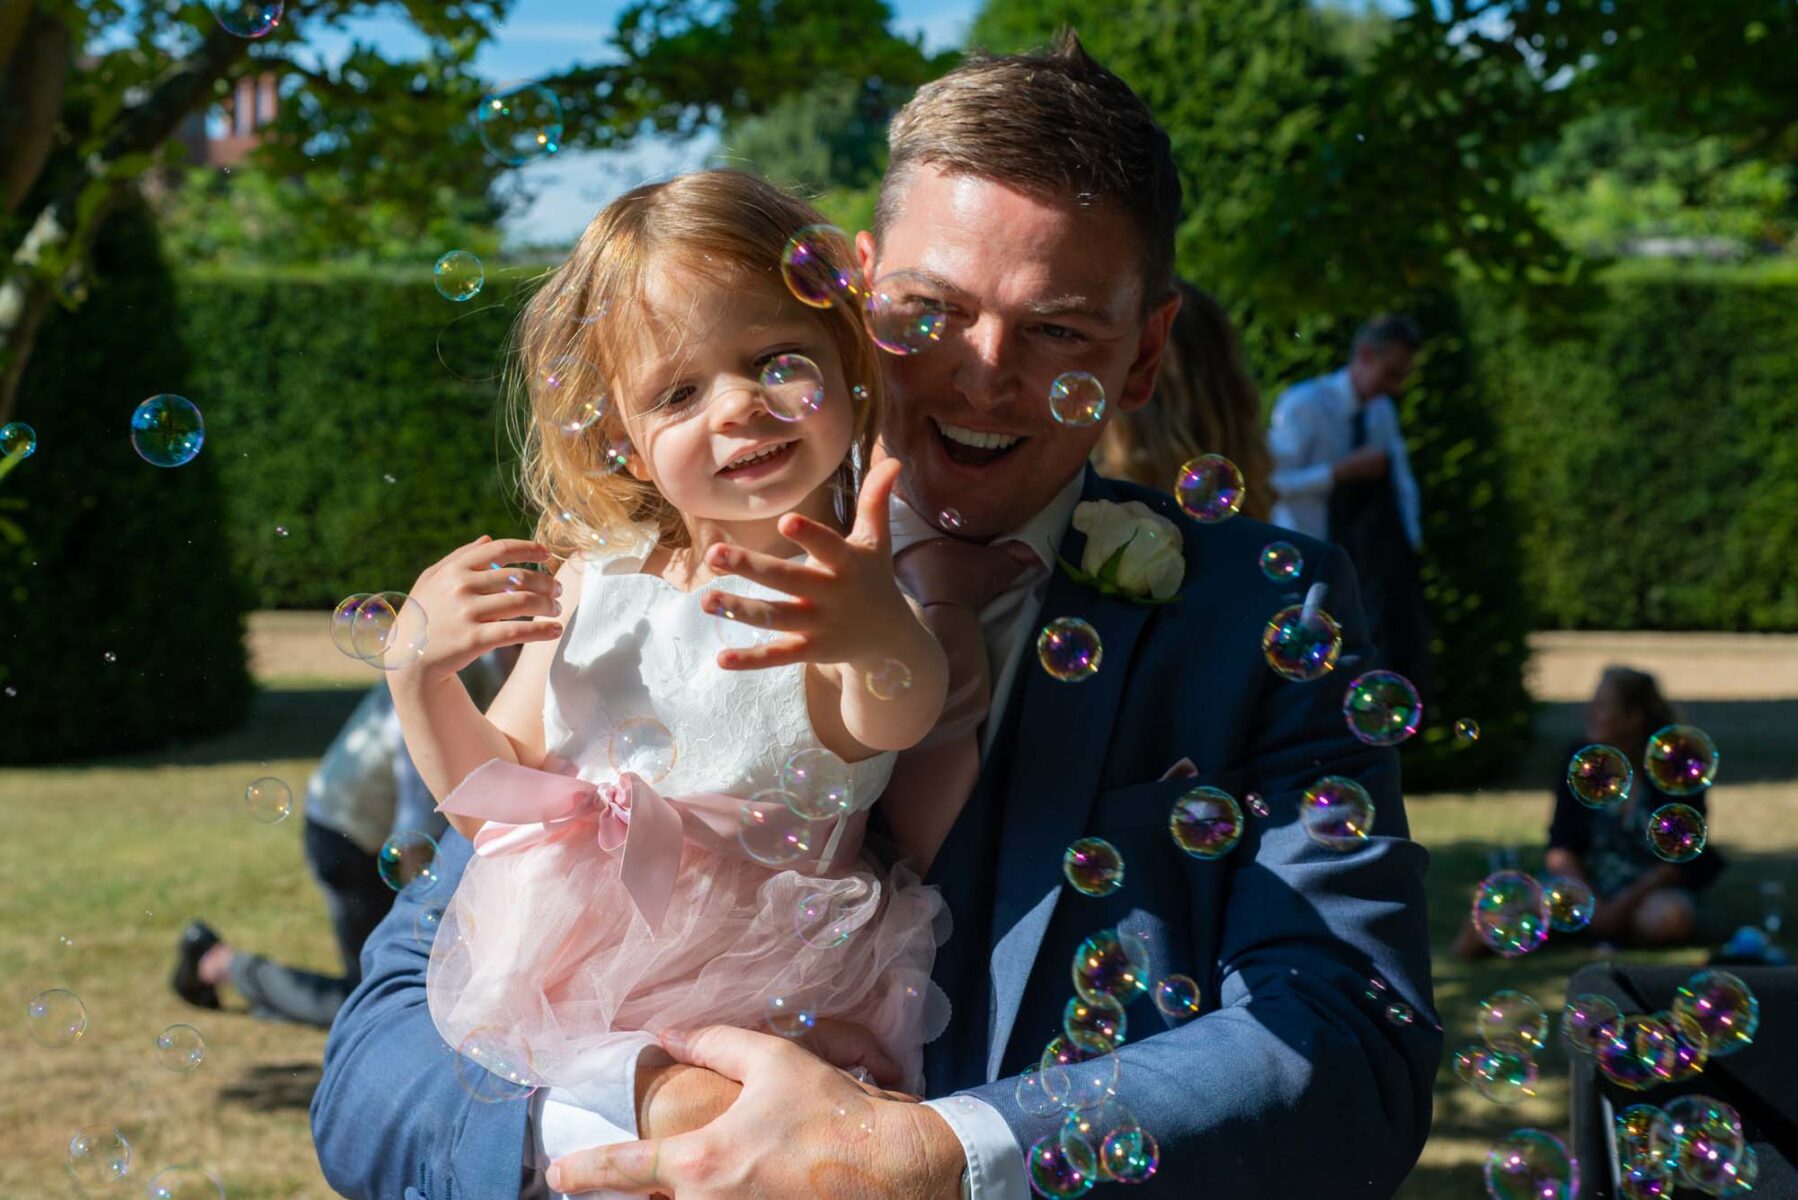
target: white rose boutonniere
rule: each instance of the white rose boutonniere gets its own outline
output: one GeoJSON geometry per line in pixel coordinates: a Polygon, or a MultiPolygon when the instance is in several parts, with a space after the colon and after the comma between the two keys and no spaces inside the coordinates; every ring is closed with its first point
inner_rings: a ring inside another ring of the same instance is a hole
{"type": "Polygon", "coordinates": [[[1086,501],[1076,506],[1071,523],[1087,537],[1079,568],[1062,559],[1062,565],[1072,578],[1105,594],[1140,603],[1158,604],[1172,601],[1185,575],[1181,533],[1175,524],[1139,502],[1086,501]]]}

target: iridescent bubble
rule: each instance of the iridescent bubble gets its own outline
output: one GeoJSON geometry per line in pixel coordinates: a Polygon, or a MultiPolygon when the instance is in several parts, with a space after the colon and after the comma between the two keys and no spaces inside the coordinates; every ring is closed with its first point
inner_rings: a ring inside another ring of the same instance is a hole
{"type": "Polygon", "coordinates": [[[140,457],[152,465],[164,468],[175,468],[191,462],[200,452],[205,436],[204,423],[199,409],[186,398],[171,394],[159,394],[142,401],[133,412],[130,424],[131,443],[140,457]]]}
{"type": "Polygon", "coordinates": [[[455,1075],[463,1091],[478,1103],[505,1103],[529,1097],[541,1084],[528,1043],[517,1032],[497,1026],[481,1026],[469,1032],[456,1047],[455,1075]]]}
{"type": "Polygon", "coordinates": [[[156,1036],[155,1043],[158,1065],[171,1072],[184,1073],[194,1070],[205,1060],[205,1046],[203,1038],[198,1029],[186,1024],[172,1024],[156,1036]]]}
{"type": "Polygon", "coordinates": [[[708,614],[713,618],[708,624],[717,636],[719,644],[726,650],[742,650],[765,644],[774,638],[772,633],[748,622],[737,619],[738,606],[742,596],[719,583],[704,589],[699,598],[702,612],[707,611],[704,606],[709,593],[716,593],[720,599],[720,606],[717,612],[708,614]]]}
{"type": "Polygon", "coordinates": [[[792,806],[794,798],[782,789],[767,789],[756,792],[739,806],[738,842],[754,860],[768,866],[783,866],[811,854],[813,849],[812,823],[797,814],[792,806]]]}
{"type": "Polygon", "coordinates": [[[37,993],[26,1005],[27,1031],[35,1043],[50,1048],[63,1048],[75,1044],[86,1032],[89,1017],[84,1005],[76,994],[66,989],[54,988],[37,993]]]}
{"type": "Polygon", "coordinates": [[[957,509],[950,507],[945,507],[938,515],[937,525],[942,531],[951,533],[959,531],[964,527],[964,519],[957,509]]]}
{"type": "Polygon", "coordinates": [[[393,671],[409,666],[421,659],[428,642],[428,622],[422,606],[403,593],[384,592],[363,598],[347,616],[349,645],[352,656],[378,669],[393,671]]]}
{"type": "Polygon", "coordinates": [[[1474,929],[1489,949],[1503,957],[1517,957],[1537,949],[1547,938],[1551,925],[1547,898],[1540,884],[1530,876],[1517,870],[1501,870],[1482,880],[1474,895],[1471,916],[1474,929]]]}
{"type": "Polygon", "coordinates": [[[1421,722],[1422,704],[1415,686],[1404,676],[1388,670],[1373,670],[1351,679],[1344,696],[1342,711],[1350,732],[1359,740],[1370,745],[1389,746],[1399,744],[1415,734],[1421,722]]]}
{"type": "Polygon", "coordinates": [[[0,459],[23,459],[31,456],[37,448],[37,436],[32,426],[23,422],[10,422],[0,426],[0,459]]]}
{"type": "Polygon", "coordinates": [[[508,166],[519,166],[538,158],[558,153],[564,126],[563,109],[555,93],[543,85],[532,83],[484,95],[475,110],[475,120],[482,145],[498,161],[508,166]]]}
{"type": "Polygon", "coordinates": [[[1097,1173],[1096,1158],[1090,1157],[1083,1161],[1064,1147],[1059,1133],[1040,1138],[1031,1145],[1027,1154],[1028,1175],[1032,1189],[1038,1194],[1051,1200],[1063,1200],[1083,1196],[1092,1189],[1097,1173]]]}
{"type": "Polygon", "coordinates": [[[1539,1077],[1539,1068],[1535,1057],[1524,1049],[1508,1047],[1502,1048],[1486,1046],[1474,1055],[1471,1065],[1469,1083],[1482,1098],[1501,1105],[1511,1105],[1536,1095],[1536,1087],[1539,1077]]]}
{"type": "Polygon", "coordinates": [[[678,754],[673,736],[665,725],[653,717],[641,716],[624,719],[616,726],[608,737],[607,750],[609,764],[618,775],[634,774],[652,785],[665,778],[674,767],[678,754]]]}
{"type": "Polygon", "coordinates": [[[1514,1048],[1533,1053],[1545,1047],[1549,1026],[1548,1017],[1539,1002],[1529,995],[1510,989],[1503,989],[1487,996],[1480,1001],[1476,1011],[1476,1024],[1483,1041],[1495,1048],[1514,1048]]]}
{"type": "Polygon", "coordinates": [[[1684,863],[1696,858],[1704,849],[1707,838],[1707,827],[1703,815],[1689,805],[1675,802],[1661,806],[1650,815],[1645,831],[1646,844],[1656,856],[1670,863],[1684,863]]]}
{"type": "Polygon", "coordinates": [[[1143,994],[1148,988],[1148,962],[1138,941],[1121,938],[1115,930],[1106,929],[1086,939],[1076,951],[1071,965],[1075,992],[1084,999],[1110,998],[1126,1004],[1143,994]]]}
{"type": "Polygon", "coordinates": [[[1064,426],[1083,427],[1095,424],[1101,420],[1105,412],[1107,404],[1104,386],[1096,376],[1084,371],[1070,371],[1057,376],[1050,386],[1049,403],[1051,415],[1056,422],[1064,426]]]}
{"type": "Polygon", "coordinates": [[[1187,855],[1204,860],[1215,860],[1229,853],[1239,842],[1243,829],[1243,815],[1234,798],[1218,787],[1200,786],[1188,791],[1175,802],[1169,814],[1169,828],[1174,841],[1187,855]]]}
{"type": "Polygon", "coordinates": [[[1385,1015],[1388,1022],[1396,1026],[1408,1027],[1414,1024],[1416,1020],[1416,1013],[1409,1005],[1399,1001],[1394,1001],[1385,1008],[1385,1015]]]}
{"type": "Polygon", "coordinates": [[[1615,747],[1599,744],[1592,744],[1583,747],[1574,753],[1570,760],[1567,773],[1567,782],[1576,799],[1585,806],[1597,809],[1610,809],[1627,798],[1632,788],[1634,772],[1628,757],[1615,747]]]}
{"type": "Polygon", "coordinates": [[[1615,1130],[1619,1161],[1626,1164],[1641,1163],[1663,1167],[1671,1165],[1676,1158],[1679,1140],[1668,1114],[1657,1105],[1637,1104],[1626,1108],[1615,1117],[1615,1130]]]}
{"type": "Polygon", "coordinates": [[[434,870],[434,862],[438,849],[437,841],[421,830],[398,831],[385,839],[377,855],[378,871],[384,883],[397,893],[410,887],[414,895],[422,895],[435,887],[438,877],[434,870]]]}
{"type": "Polygon", "coordinates": [[[1639,1163],[1621,1167],[1618,1178],[1617,1193],[1619,1200],[1670,1200],[1675,1190],[1675,1178],[1672,1166],[1663,1164],[1639,1163]]]}
{"type": "Polygon", "coordinates": [[[1114,1054],[1089,1052],[1082,1049],[1064,1035],[1059,1035],[1049,1043],[1040,1061],[1043,1085],[1048,1095],[1064,1108],[1085,1109],[1105,1102],[1114,1094],[1119,1070],[1119,1060],[1114,1054]]]}
{"type": "Polygon", "coordinates": [[[1105,1135],[1100,1147],[1099,1160],[1103,1176],[1117,1182],[1128,1184],[1145,1182],[1156,1174],[1159,1164],[1159,1148],[1156,1139],[1140,1126],[1133,1125],[1113,1130],[1105,1135]]]}
{"type": "Polygon", "coordinates": [[[1198,983],[1188,975],[1175,973],[1156,982],[1152,994],[1157,1009],[1170,1018],[1182,1020],[1197,1016],[1201,1008],[1201,995],[1198,983]]]}
{"type": "Polygon", "coordinates": [[[278,27],[284,11],[284,0],[209,0],[211,9],[220,26],[228,33],[241,38],[254,39],[263,37],[278,27]]]}
{"type": "Polygon", "coordinates": [[[1712,784],[1721,758],[1711,737],[1696,726],[1673,724],[1658,730],[1649,739],[1644,757],[1644,769],[1658,789],[1669,795],[1693,796],[1712,784]]]}
{"type": "Polygon", "coordinates": [[[1467,1042],[1457,1049],[1452,1058],[1452,1070],[1457,1078],[1470,1086],[1474,1084],[1475,1072],[1481,1059],[1488,1049],[1482,1042],[1467,1042]]]}
{"type": "Polygon", "coordinates": [[[1250,812],[1256,816],[1266,818],[1269,814],[1269,808],[1264,798],[1259,793],[1251,792],[1245,796],[1245,803],[1250,812]]]}
{"type": "Polygon", "coordinates": [[[1606,1028],[1608,1036],[1599,1039],[1593,1054],[1602,1073],[1614,1083],[1628,1090],[1640,1091],[1671,1079],[1677,1068],[1677,1047],[1672,1033],[1658,1020],[1644,1015],[1628,1015],[1606,1028]]]}
{"type": "Polygon", "coordinates": [[[1048,623],[1039,634],[1037,641],[1037,654],[1042,666],[1052,678],[1062,682],[1080,682],[1092,677],[1100,667],[1102,651],[1099,635],[1092,625],[1079,617],[1060,617],[1048,623]]]}
{"type": "Polygon", "coordinates": [[[908,666],[900,660],[888,659],[878,666],[868,671],[864,680],[867,691],[877,700],[890,702],[909,691],[912,683],[912,675],[908,666]]]}
{"type": "Polygon", "coordinates": [[[1759,1023],[1759,1002],[1749,985],[1734,973],[1710,967],[1691,975],[1679,988],[1672,1003],[1673,1013],[1688,1015],[1698,1023],[1711,1057],[1727,1057],[1753,1042],[1759,1023]]]}
{"type": "Polygon", "coordinates": [[[1745,1155],[1747,1144],[1739,1114],[1727,1103],[1706,1095],[1685,1095],[1668,1102],[1667,1113],[1680,1139],[1675,1166],[1681,1179],[1702,1192],[1718,1196],[1726,1186],[1740,1183],[1740,1164],[1745,1155]]]}
{"type": "Polygon", "coordinates": [[[558,414],[555,423],[557,431],[565,438],[580,438],[596,425],[606,412],[607,399],[598,389],[601,374],[596,366],[578,355],[567,354],[555,357],[537,367],[534,373],[532,393],[534,402],[547,411],[558,414]]]}
{"type": "Polygon", "coordinates": [[[853,270],[855,259],[851,240],[841,228],[831,225],[811,225],[801,229],[789,239],[783,251],[781,266],[782,276],[793,295],[807,306],[826,309],[837,297],[854,297],[858,292],[857,278],[853,270]]]}
{"type": "Polygon", "coordinates": [[[413,930],[415,942],[429,952],[434,949],[437,934],[441,926],[444,910],[433,906],[421,906],[414,917],[413,930]]]}
{"type": "Polygon", "coordinates": [[[1217,523],[1233,517],[1240,510],[1246,490],[1242,475],[1236,465],[1226,457],[1216,454],[1203,454],[1182,465],[1174,489],[1176,498],[1185,512],[1200,523],[1217,523]]]}
{"type": "Polygon", "coordinates": [[[1750,1194],[1758,1182],[1759,1173],[1758,1154],[1753,1144],[1745,1142],[1742,1147],[1740,1157],[1736,1163],[1723,1165],[1720,1172],[1723,1178],[1715,1195],[1721,1198],[1739,1197],[1750,1194]]]}
{"type": "Polygon", "coordinates": [[[1601,1042],[1613,1036],[1622,1015],[1617,1005],[1607,997],[1597,994],[1582,994],[1568,998],[1563,1009],[1561,1030],[1562,1042],[1571,1053],[1592,1054],[1601,1042]]]}
{"type": "Polygon", "coordinates": [[[1072,843],[1064,853],[1063,872],[1070,885],[1084,895],[1098,897],[1113,894],[1123,883],[1125,866],[1122,856],[1115,846],[1101,838],[1081,838],[1072,843]]]}
{"type": "Polygon", "coordinates": [[[266,776],[255,780],[246,786],[244,794],[244,803],[247,814],[258,823],[271,824],[280,822],[291,814],[293,807],[293,798],[291,789],[282,779],[266,776]]]}
{"type": "Polygon", "coordinates": [[[132,1151],[128,1142],[114,1126],[96,1125],[81,1128],[69,1139],[67,1168],[84,1190],[96,1190],[121,1181],[131,1171],[132,1151]]]}
{"type": "Polygon", "coordinates": [[[146,1186],[146,1200],[225,1200],[225,1188],[215,1173],[200,1165],[182,1164],[169,1167],[156,1174],[146,1186]]]}
{"type": "Polygon", "coordinates": [[[356,626],[356,617],[362,603],[372,597],[366,593],[355,593],[340,601],[333,613],[331,630],[333,644],[345,655],[352,658],[358,658],[352,639],[356,626]]]}
{"type": "Polygon", "coordinates": [[[826,390],[822,371],[812,359],[800,354],[789,353],[775,356],[762,367],[759,383],[769,413],[779,420],[791,423],[801,420],[820,411],[825,403],[826,390]]]}
{"type": "Polygon", "coordinates": [[[1694,1078],[1701,1073],[1709,1057],[1708,1040],[1704,1030],[1690,1012],[1661,1010],[1651,1015],[1668,1030],[1672,1038],[1673,1048],[1673,1064],[1669,1082],[1679,1083],[1694,1078]]]}
{"type": "Polygon", "coordinates": [[[1065,1035],[1075,1046],[1089,1053],[1102,1054],[1113,1050],[1125,1041],[1127,1021],[1123,1005],[1107,995],[1088,999],[1077,996],[1070,999],[1064,1007],[1063,1028],[1065,1035]]]}
{"type": "Polygon", "coordinates": [[[434,286],[440,295],[453,302],[465,302],[477,296],[484,286],[484,267],[478,256],[466,250],[452,250],[437,258],[433,270],[434,286]]]}
{"type": "Polygon", "coordinates": [[[769,1028],[779,1036],[796,1039],[804,1036],[816,1027],[817,1014],[796,997],[775,995],[768,998],[765,1005],[764,1018],[769,1028]]]}
{"type": "Polygon", "coordinates": [[[882,350],[898,356],[912,356],[939,343],[947,324],[946,307],[932,284],[914,272],[896,272],[877,281],[864,301],[864,320],[871,339],[882,350]]]}
{"type": "Polygon", "coordinates": [[[1275,582],[1286,582],[1296,579],[1303,571],[1303,556],[1296,546],[1281,539],[1265,545],[1259,555],[1260,568],[1268,579],[1275,582]]]}
{"type": "Polygon", "coordinates": [[[1301,682],[1319,679],[1333,670],[1341,650],[1341,630],[1334,618],[1321,608],[1295,603],[1274,614],[1263,631],[1262,650],[1269,667],[1284,678],[1301,682]]]}
{"type": "Polygon", "coordinates": [[[1456,721],[1454,727],[1454,736],[1457,743],[1461,745],[1470,745],[1480,740],[1481,732],[1478,722],[1470,718],[1461,718],[1456,721]]]}
{"type": "Polygon", "coordinates": [[[1039,1063],[1028,1067],[1019,1074],[1014,1094],[1019,1107],[1026,1114],[1037,1116],[1051,1116],[1061,1111],[1061,1106],[1046,1092],[1039,1063]]]}
{"type": "Polygon", "coordinates": [[[1486,1156],[1484,1178],[1489,1200],[1571,1200],[1579,1193],[1578,1163],[1558,1136],[1536,1129],[1519,1129],[1500,1141],[1486,1156]]]}
{"type": "Polygon", "coordinates": [[[829,750],[815,747],[797,751],[782,766],[780,787],[794,798],[794,813],[809,821],[833,819],[852,810],[854,806],[852,773],[848,764],[829,750]]]}
{"type": "Polygon", "coordinates": [[[1330,775],[1320,779],[1307,789],[1300,801],[1300,816],[1305,832],[1316,844],[1333,851],[1344,852],[1356,849],[1365,843],[1371,834],[1375,818],[1375,805],[1366,789],[1359,782],[1344,776],[1330,775]]]}
{"type": "Polygon", "coordinates": [[[1571,877],[1554,876],[1544,881],[1544,891],[1549,907],[1551,926],[1559,932],[1576,932],[1588,926],[1595,912],[1596,902],[1592,889],[1585,881],[1571,877]]]}
{"type": "Polygon", "coordinates": [[[800,900],[795,912],[795,931],[803,942],[820,949],[830,949],[845,944],[867,918],[846,913],[842,904],[834,894],[829,892],[815,892],[807,895],[800,900]]]}

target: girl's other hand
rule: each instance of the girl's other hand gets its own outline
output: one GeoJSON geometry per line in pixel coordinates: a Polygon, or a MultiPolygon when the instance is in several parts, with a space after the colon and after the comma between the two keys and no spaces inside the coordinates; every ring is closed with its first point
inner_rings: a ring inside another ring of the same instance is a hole
{"type": "Polygon", "coordinates": [[[819,1017],[812,1029],[799,1041],[817,1056],[845,1071],[858,1067],[865,1069],[881,1089],[897,1089],[903,1082],[903,1072],[870,1032],[861,1026],[845,1021],[819,1017]]]}
{"type": "Polygon", "coordinates": [[[506,645],[553,640],[562,636],[560,585],[549,572],[523,568],[549,560],[550,550],[537,542],[520,539],[493,539],[486,535],[455,550],[421,573],[409,596],[424,611],[427,641],[418,661],[393,674],[393,678],[428,685],[447,681],[485,652],[506,645]]]}

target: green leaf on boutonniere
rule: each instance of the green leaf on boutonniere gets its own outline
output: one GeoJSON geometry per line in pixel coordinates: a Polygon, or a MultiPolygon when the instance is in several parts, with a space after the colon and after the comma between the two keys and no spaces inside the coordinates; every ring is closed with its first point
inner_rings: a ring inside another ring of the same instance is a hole
{"type": "Polygon", "coordinates": [[[1077,583],[1090,587],[1102,595],[1145,606],[1159,606],[1174,603],[1179,597],[1158,598],[1119,588],[1116,583],[1117,565],[1123,553],[1121,548],[1106,561],[1098,575],[1085,572],[1057,553],[1057,561],[1062,570],[1077,583]],[[1110,581],[1104,578],[1107,568],[1110,568],[1110,581]]]}

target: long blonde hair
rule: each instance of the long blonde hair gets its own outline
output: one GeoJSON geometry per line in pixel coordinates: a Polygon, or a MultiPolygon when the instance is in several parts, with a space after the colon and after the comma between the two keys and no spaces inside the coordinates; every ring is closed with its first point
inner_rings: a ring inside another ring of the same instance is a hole
{"type": "MultiPolygon", "coordinates": [[[[825,221],[813,208],[754,176],[734,170],[706,170],[635,188],[616,199],[593,219],[566,260],[526,304],[514,329],[509,371],[513,439],[519,455],[519,487],[526,504],[536,511],[536,538],[564,559],[650,528],[663,546],[681,548],[689,540],[682,516],[653,485],[624,469],[632,450],[624,415],[612,399],[635,348],[651,272],[683,268],[703,271],[727,287],[766,287],[796,304],[783,281],[781,261],[788,240],[799,230],[825,221]]],[[[836,481],[853,494],[857,462],[866,464],[878,429],[883,393],[876,353],[855,310],[841,299],[812,312],[840,353],[854,408],[852,449],[836,481]]],[[[835,264],[848,273],[853,263],[835,264]]]]}
{"type": "Polygon", "coordinates": [[[1164,491],[1172,491],[1182,464],[1201,453],[1218,453],[1232,460],[1242,473],[1246,487],[1241,513],[1262,520],[1272,511],[1271,460],[1262,426],[1260,396],[1249,373],[1242,344],[1230,318],[1214,298],[1186,280],[1175,281],[1182,300],[1159,369],[1154,394],[1146,406],[1115,416],[1093,452],[1094,462],[1103,475],[1125,478],[1164,491]]]}

